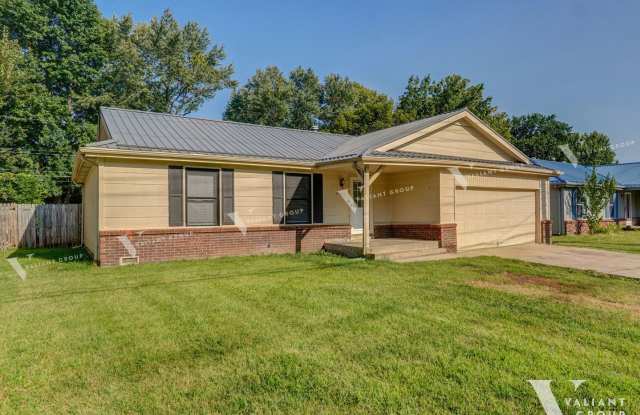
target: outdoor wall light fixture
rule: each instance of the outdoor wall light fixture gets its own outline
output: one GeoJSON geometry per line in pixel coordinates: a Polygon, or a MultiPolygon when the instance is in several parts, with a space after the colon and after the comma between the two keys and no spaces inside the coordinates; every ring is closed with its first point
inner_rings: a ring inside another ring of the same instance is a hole
{"type": "Polygon", "coordinates": [[[341,177],[339,180],[339,185],[342,190],[344,187],[344,181],[345,179],[341,177]]]}

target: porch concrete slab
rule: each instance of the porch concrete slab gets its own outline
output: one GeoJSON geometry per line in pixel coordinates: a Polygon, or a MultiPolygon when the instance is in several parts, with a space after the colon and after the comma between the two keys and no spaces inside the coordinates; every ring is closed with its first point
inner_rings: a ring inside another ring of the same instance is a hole
{"type": "Polygon", "coordinates": [[[459,252],[455,256],[460,257],[495,256],[555,266],[594,271],[601,273],[628,277],[640,279],[640,255],[634,254],[584,248],[536,244],[527,244],[512,246],[459,252]]]}

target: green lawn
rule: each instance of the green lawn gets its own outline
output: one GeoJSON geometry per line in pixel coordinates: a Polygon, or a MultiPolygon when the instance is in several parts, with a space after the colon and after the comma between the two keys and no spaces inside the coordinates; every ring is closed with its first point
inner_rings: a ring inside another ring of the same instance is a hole
{"type": "Polygon", "coordinates": [[[28,273],[25,281],[20,280],[4,259],[0,261],[0,413],[461,413],[542,414],[542,409],[527,379],[553,379],[554,391],[564,411],[563,397],[624,398],[626,414],[640,412],[640,281],[617,278],[494,258],[474,258],[435,263],[396,264],[347,259],[326,255],[248,257],[100,269],[87,262],[60,263],[58,257],[70,255],[68,250],[37,251],[30,259],[21,258],[28,252],[13,253],[28,273]],[[569,379],[588,380],[574,393],[569,379]]]}
{"type": "Polygon", "coordinates": [[[553,236],[553,243],[558,245],[573,246],[626,252],[640,254],[640,231],[621,231],[623,230],[608,233],[576,235],[553,236]]]}

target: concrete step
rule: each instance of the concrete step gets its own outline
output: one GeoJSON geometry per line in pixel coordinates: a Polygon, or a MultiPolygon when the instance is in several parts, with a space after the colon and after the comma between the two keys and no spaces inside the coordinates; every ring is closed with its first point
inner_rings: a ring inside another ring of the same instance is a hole
{"type": "Polygon", "coordinates": [[[403,263],[415,262],[428,261],[432,261],[452,259],[459,257],[454,253],[440,253],[442,254],[437,254],[423,255],[412,257],[405,258],[394,260],[394,262],[403,263]]]}
{"type": "Polygon", "coordinates": [[[371,250],[373,254],[377,256],[382,255],[400,253],[418,251],[427,251],[435,249],[438,249],[439,245],[437,241],[423,241],[417,242],[398,244],[376,246],[372,246],[371,250]]]}
{"type": "Polygon", "coordinates": [[[382,253],[377,252],[374,254],[376,259],[384,259],[394,261],[398,261],[415,258],[420,258],[428,256],[439,255],[447,253],[446,248],[438,248],[436,243],[435,247],[424,248],[416,249],[400,250],[390,251],[382,253]]]}

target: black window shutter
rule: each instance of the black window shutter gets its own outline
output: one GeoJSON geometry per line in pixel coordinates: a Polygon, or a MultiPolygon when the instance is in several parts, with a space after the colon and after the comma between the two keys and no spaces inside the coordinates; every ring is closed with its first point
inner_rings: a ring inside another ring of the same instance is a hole
{"type": "Polygon", "coordinates": [[[273,208],[272,212],[273,216],[273,224],[284,224],[284,201],[283,192],[284,194],[283,181],[284,176],[283,172],[272,172],[272,190],[273,208]]]}
{"type": "Polygon", "coordinates": [[[311,194],[311,175],[307,174],[293,173],[287,173],[285,177],[285,223],[290,224],[306,224],[311,223],[312,219],[311,194]]]}
{"type": "Polygon", "coordinates": [[[234,225],[234,219],[233,215],[234,209],[234,170],[228,169],[223,169],[221,173],[222,175],[221,179],[222,191],[222,225],[234,225]]]}
{"type": "Polygon", "coordinates": [[[323,178],[322,174],[313,174],[313,223],[323,223],[323,178]]]}
{"type": "Polygon", "coordinates": [[[169,226],[183,226],[183,168],[180,166],[169,166],[168,173],[168,188],[169,204],[169,226]]]}

